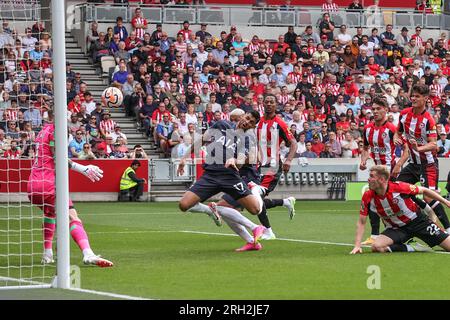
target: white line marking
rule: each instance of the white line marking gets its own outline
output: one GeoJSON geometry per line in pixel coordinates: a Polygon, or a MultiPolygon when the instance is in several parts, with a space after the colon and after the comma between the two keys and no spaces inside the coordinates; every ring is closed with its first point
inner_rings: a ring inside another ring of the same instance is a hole
{"type": "MultiPolygon", "coordinates": [[[[235,234],[221,233],[207,232],[188,230],[142,230],[138,231],[133,231],[113,232],[115,231],[107,232],[90,232],[93,234],[114,234],[118,233],[118,234],[149,233],[185,233],[206,235],[225,236],[237,237],[237,235],[235,234]]],[[[332,245],[341,246],[354,247],[354,244],[346,243],[333,242],[312,240],[295,239],[283,238],[278,238],[274,240],[293,242],[308,243],[317,244],[332,245]]],[[[433,253],[442,254],[450,254],[450,252],[432,250],[433,253]]],[[[370,246],[364,245],[361,247],[370,248],[370,246]]]]}
{"type": "Polygon", "coordinates": [[[122,299],[133,300],[154,300],[154,299],[125,295],[99,291],[84,289],[74,288],[72,288],[68,290],[74,291],[99,295],[105,296],[122,299]]]}

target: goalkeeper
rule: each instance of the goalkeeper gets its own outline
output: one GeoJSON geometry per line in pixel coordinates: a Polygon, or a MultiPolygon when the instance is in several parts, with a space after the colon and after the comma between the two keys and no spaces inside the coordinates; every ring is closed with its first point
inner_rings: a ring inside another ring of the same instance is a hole
{"type": "MultiPolygon", "coordinates": [[[[54,263],[52,246],[56,225],[55,204],[56,200],[55,193],[55,173],[54,150],[54,135],[53,112],[49,110],[48,122],[39,133],[36,139],[36,157],[32,166],[31,172],[27,188],[29,198],[32,203],[39,206],[43,210],[44,214],[43,230],[44,236],[44,252],[42,260],[42,264],[47,264],[54,263]]],[[[90,246],[87,234],[71,200],[69,202],[70,234],[83,253],[83,263],[90,265],[96,265],[100,267],[112,267],[113,263],[94,254],[90,246]]],[[[81,173],[88,177],[92,182],[99,181],[102,177],[103,171],[96,166],[91,165],[85,166],[69,160],[69,168],[73,170],[81,173]]]]}

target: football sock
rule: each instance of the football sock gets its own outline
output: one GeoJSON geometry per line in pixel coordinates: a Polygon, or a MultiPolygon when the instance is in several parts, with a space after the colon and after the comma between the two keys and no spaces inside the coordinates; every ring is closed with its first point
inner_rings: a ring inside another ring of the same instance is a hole
{"type": "Polygon", "coordinates": [[[393,244],[389,246],[388,247],[388,251],[391,252],[409,252],[414,251],[410,245],[400,244],[393,244]]]}
{"type": "Polygon", "coordinates": [[[86,253],[89,253],[93,251],[89,252],[90,248],[90,246],[87,234],[84,229],[83,225],[81,221],[73,221],[69,223],[70,229],[70,233],[73,239],[79,247],[83,252],[84,255],[86,249],[86,253]]]}
{"type": "Polygon", "coordinates": [[[53,239],[56,227],[56,219],[48,216],[44,215],[43,227],[44,239],[44,248],[47,254],[50,252],[46,250],[50,250],[51,253],[52,251],[52,247],[53,239]]]}
{"type": "Polygon", "coordinates": [[[269,209],[278,206],[283,206],[284,204],[284,200],[282,199],[272,199],[264,198],[263,201],[266,208],[267,209],[269,209]]]}
{"type": "Polygon", "coordinates": [[[262,225],[267,228],[271,228],[270,222],[268,217],[267,215],[267,211],[265,206],[263,206],[263,208],[260,214],[257,216],[262,225]]]}
{"type": "Polygon", "coordinates": [[[369,216],[371,228],[371,235],[379,235],[380,225],[380,218],[376,213],[369,209],[369,216]]]}
{"type": "Polygon", "coordinates": [[[282,200],[283,202],[283,206],[286,207],[290,207],[290,205],[291,205],[289,200],[288,199],[284,199],[282,200]]]}
{"type": "Polygon", "coordinates": [[[233,231],[238,235],[247,243],[253,242],[253,236],[249,233],[245,227],[240,224],[234,222],[228,219],[230,218],[223,216],[222,217],[224,221],[225,221],[232,231],[233,231]]]}
{"type": "Polygon", "coordinates": [[[202,203],[198,203],[186,211],[191,212],[195,212],[199,213],[212,214],[212,212],[208,205],[206,205],[202,203]]]}
{"type": "Polygon", "coordinates": [[[442,224],[445,230],[446,229],[450,227],[450,223],[443,206],[441,203],[435,200],[432,200],[430,203],[431,208],[433,209],[436,215],[442,224]]]}
{"type": "Polygon", "coordinates": [[[217,206],[217,210],[222,217],[228,220],[241,225],[247,228],[252,230],[258,226],[250,220],[244,216],[238,211],[232,208],[220,206],[217,206]]]}

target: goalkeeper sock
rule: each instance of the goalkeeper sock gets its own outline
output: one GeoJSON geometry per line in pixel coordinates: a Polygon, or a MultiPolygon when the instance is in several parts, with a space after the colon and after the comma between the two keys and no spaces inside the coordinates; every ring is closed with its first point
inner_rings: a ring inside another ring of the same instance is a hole
{"type": "Polygon", "coordinates": [[[43,226],[44,240],[44,248],[47,254],[51,252],[52,254],[52,247],[53,239],[56,227],[56,219],[52,218],[48,216],[44,216],[43,226]]]}
{"type": "Polygon", "coordinates": [[[429,203],[444,228],[445,229],[449,228],[450,227],[450,223],[445,211],[445,210],[441,203],[435,200],[433,200],[429,203]]]}
{"type": "Polygon", "coordinates": [[[72,221],[69,226],[70,226],[70,233],[73,239],[79,247],[83,252],[83,254],[85,254],[85,250],[90,250],[90,246],[87,234],[84,229],[83,225],[81,221],[72,221]]]}
{"type": "Polygon", "coordinates": [[[278,206],[283,206],[284,204],[284,203],[283,199],[270,199],[264,198],[266,199],[263,199],[266,209],[269,209],[278,206]]]}

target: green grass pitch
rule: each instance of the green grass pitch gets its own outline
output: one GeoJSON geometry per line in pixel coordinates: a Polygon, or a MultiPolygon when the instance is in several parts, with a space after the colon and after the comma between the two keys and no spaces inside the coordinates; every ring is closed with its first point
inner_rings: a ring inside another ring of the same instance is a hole
{"type": "MultiPolygon", "coordinates": [[[[285,208],[270,209],[269,214],[277,240],[263,242],[263,251],[238,253],[233,250],[243,244],[240,238],[233,236],[228,226],[216,227],[210,218],[202,214],[179,212],[176,203],[75,203],[76,207],[85,225],[94,251],[115,263],[115,267],[103,269],[84,266],[81,261],[82,255],[72,241],[71,263],[81,267],[81,288],[151,299],[449,299],[450,269],[450,255],[439,253],[422,253],[372,254],[367,247],[364,255],[350,256],[358,216],[359,202],[297,201],[295,218],[291,221],[285,208]],[[370,266],[378,266],[380,273],[380,289],[369,289],[367,284],[371,282],[370,266]]],[[[11,298],[74,298],[81,299],[106,298],[83,293],[66,293],[55,290],[20,290],[7,292],[0,290],[0,299],[11,298]]],[[[5,220],[0,220],[0,230],[6,229],[5,220]]],[[[0,244],[8,240],[4,234],[0,234],[0,244]]],[[[0,255],[8,246],[0,245],[0,255]]],[[[36,241],[39,237],[39,230],[33,235],[36,241]]],[[[0,262],[0,267],[6,266],[3,258],[0,262]]],[[[40,249],[35,245],[34,251],[40,254],[40,249]]],[[[0,269],[0,275],[5,275],[5,269],[0,269]]],[[[40,224],[35,219],[34,228],[40,224]]],[[[366,235],[370,232],[367,224],[366,235]]],[[[54,272],[51,268],[45,272],[54,272]]],[[[20,250],[13,247],[9,250],[20,250]]],[[[26,251],[26,245],[21,250],[26,251]]]]}

